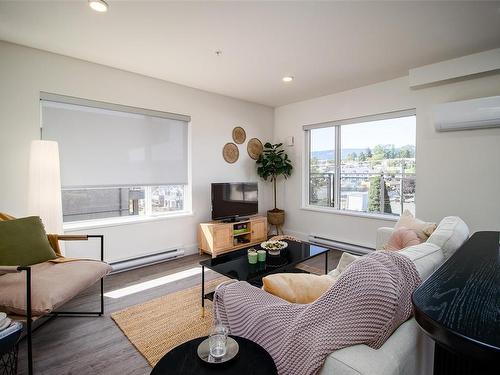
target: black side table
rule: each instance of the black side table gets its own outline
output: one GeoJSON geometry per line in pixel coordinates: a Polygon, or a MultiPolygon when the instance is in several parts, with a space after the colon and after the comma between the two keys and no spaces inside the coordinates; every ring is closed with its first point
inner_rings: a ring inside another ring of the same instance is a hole
{"type": "Polygon", "coordinates": [[[277,375],[277,369],[272,358],[266,350],[256,343],[244,338],[235,336],[230,336],[238,342],[239,347],[239,351],[235,358],[223,364],[214,365],[205,363],[198,357],[197,352],[198,345],[207,337],[197,338],[182,344],[168,352],[156,365],[152,370],[151,375],[168,375],[172,374],[193,375],[202,375],[215,374],[222,375],[226,374],[249,375],[277,375]]]}
{"type": "Polygon", "coordinates": [[[17,345],[22,332],[22,324],[18,323],[14,323],[9,329],[9,333],[7,334],[0,332],[0,374],[5,375],[17,375],[17,361],[18,347],[17,345]]]}
{"type": "Polygon", "coordinates": [[[415,319],[420,326],[435,342],[434,375],[488,375],[499,374],[500,344],[499,306],[500,296],[500,259],[499,254],[500,232],[483,231],[475,233],[437,270],[414,291],[412,298],[415,311],[415,319]]]}

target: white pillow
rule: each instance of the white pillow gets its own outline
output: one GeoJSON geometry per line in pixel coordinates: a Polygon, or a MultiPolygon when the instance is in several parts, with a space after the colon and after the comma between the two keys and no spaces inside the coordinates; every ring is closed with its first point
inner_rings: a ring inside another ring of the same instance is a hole
{"type": "Polygon", "coordinates": [[[460,218],[456,216],[450,216],[444,218],[439,224],[436,230],[432,233],[427,242],[433,243],[442,249],[445,259],[449,259],[453,254],[469,237],[469,229],[466,223],[460,218]]]}
{"type": "Polygon", "coordinates": [[[336,280],[340,275],[347,267],[349,265],[353,262],[360,257],[346,252],[343,252],[338,264],[336,268],[328,273],[328,275],[332,277],[336,280]]]}

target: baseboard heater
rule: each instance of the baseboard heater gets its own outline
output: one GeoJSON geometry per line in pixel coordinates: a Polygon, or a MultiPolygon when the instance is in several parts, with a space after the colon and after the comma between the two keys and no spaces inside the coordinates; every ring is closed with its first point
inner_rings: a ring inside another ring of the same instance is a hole
{"type": "Polygon", "coordinates": [[[317,243],[315,244],[321,245],[355,254],[366,254],[371,252],[375,250],[375,249],[363,246],[348,243],[339,241],[316,235],[312,234],[308,236],[308,241],[312,243],[317,243]]]}
{"type": "Polygon", "coordinates": [[[159,263],[164,262],[173,258],[177,258],[184,255],[184,249],[174,249],[166,251],[149,255],[142,256],[135,258],[109,263],[113,268],[112,274],[130,270],[159,263]]]}

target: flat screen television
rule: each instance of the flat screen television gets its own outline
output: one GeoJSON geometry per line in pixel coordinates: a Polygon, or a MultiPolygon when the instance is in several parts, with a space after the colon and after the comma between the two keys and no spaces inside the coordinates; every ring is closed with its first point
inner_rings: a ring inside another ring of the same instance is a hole
{"type": "Polygon", "coordinates": [[[255,182],[245,182],[243,183],[212,183],[211,188],[212,216],[213,221],[214,220],[238,221],[238,217],[253,215],[258,213],[258,184],[255,182]]]}

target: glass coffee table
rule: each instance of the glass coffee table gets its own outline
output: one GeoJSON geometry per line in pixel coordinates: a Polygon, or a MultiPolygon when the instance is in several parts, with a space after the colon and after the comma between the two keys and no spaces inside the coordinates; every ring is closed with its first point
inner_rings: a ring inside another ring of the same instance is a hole
{"type": "MultiPolygon", "coordinates": [[[[248,261],[247,252],[250,247],[232,252],[215,258],[205,260],[200,262],[202,269],[201,275],[202,281],[202,288],[201,301],[203,307],[205,299],[213,300],[213,292],[205,294],[205,277],[204,272],[206,267],[224,276],[241,281],[246,281],[258,287],[262,286],[262,278],[273,273],[292,272],[307,272],[294,267],[298,264],[307,260],[321,255],[325,255],[325,275],[328,271],[328,256],[329,248],[324,247],[305,242],[301,242],[286,240],[288,247],[280,252],[280,256],[272,256],[267,254],[265,262],[260,262],[251,265],[248,261]]],[[[258,246],[250,246],[258,250],[262,248],[258,246]]]]}

